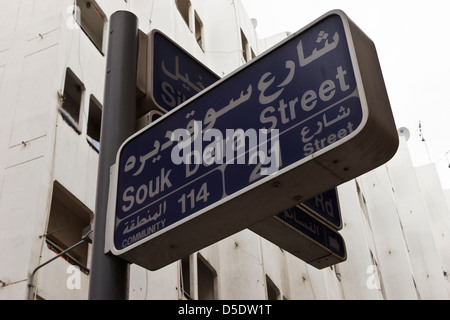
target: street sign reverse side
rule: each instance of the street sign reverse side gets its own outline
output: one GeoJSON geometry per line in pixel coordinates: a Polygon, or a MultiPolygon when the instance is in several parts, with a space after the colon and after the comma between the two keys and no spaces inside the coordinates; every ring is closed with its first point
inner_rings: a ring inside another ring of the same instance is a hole
{"type": "Polygon", "coordinates": [[[323,16],[233,73],[216,82],[125,141],[118,153],[114,172],[108,226],[110,235],[107,250],[122,258],[151,270],[155,270],[259,222],[369,171],[387,162],[397,151],[398,137],[374,44],[342,11],[336,10],[323,16]]]}

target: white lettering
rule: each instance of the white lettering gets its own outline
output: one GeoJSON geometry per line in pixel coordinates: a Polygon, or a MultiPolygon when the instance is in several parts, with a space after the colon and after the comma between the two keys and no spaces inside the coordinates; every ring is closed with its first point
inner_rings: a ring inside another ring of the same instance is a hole
{"type": "Polygon", "coordinates": [[[151,225],[139,232],[128,237],[122,241],[122,247],[125,247],[130,245],[140,240],[145,238],[150,235],[164,228],[166,219],[163,219],[151,225]]]}
{"type": "Polygon", "coordinates": [[[304,92],[301,97],[297,97],[287,102],[283,99],[278,101],[278,107],[272,106],[265,107],[260,114],[260,121],[263,125],[267,124],[270,126],[268,130],[276,128],[278,124],[278,120],[284,125],[297,118],[297,113],[296,109],[299,105],[304,112],[309,112],[314,110],[320,101],[327,102],[331,101],[335,96],[338,88],[343,92],[344,92],[350,89],[349,83],[348,85],[345,78],[347,71],[340,65],[336,70],[336,74],[335,79],[338,79],[337,83],[332,79],[328,79],[322,82],[316,90],[310,89],[304,92]]]}
{"type": "Polygon", "coordinates": [[[305,92],[301,99],[301,106],[304,111],[309,111],[313,110],[316,105],[317,101],[317,97],[316,93],[312,90],[307,90],[309,91],[305,92]]]}
{"type": "Polygon", "coordinates": [[[211,314],[212,310],[213,307],[192,306],[188,306],[187,304],[183,307],[179,307],[178,314],[181,315],[205,315],[207,319],[211,314]]]}
{"type": "Polygon", "coordinates": [[[172,186],[169,175],[173,169],[169,169],[166,173],[165,168],[162,168],[159,176],[153,179],[149,180],[147,184],[140,185],[135,193],[134,187],[130,186],[124,191],[122,199],[126,204],[122,205],[123,212],[127,212],[132,209],[135,203],[139,204],[143,204],[147,199],[151,199],[172,186]]]}
{"type": "Polygon", "coordinates": [[[263,110],[260,116],[260,121],[262,124],[271,123],[271,125],[269,129],[268,127],[269,131],[271,129],[275,129],[277,125],[277,118],[274,116],[266,117],[266,114],[269,113],[271,114],[275,112],[275,107],[274,109],[271,105],[263,110]]]}
{"type": "Polygon", "coordinates": [[[214,163],[219,164],[223,164],[223,137],[221,131],[217,129],[209,129],[204,132],[203,139],[205,141],[211,141],[212,138],[214,138],[214,141],[207,145],[204,150],[203,155],[204,159],[203,160],[206,165],[210,165],[214,163]]]}
{"type": "Polygon", "coordinates": [[[189,155],[191,152],[191,146],[190,139],[191,141],[191,136],[188,130],[184,129],[175,129],[171,134],[170,140],[178,142],[173,148],[171,152],[171,158],[173,163],[177,165],[184,163],[189,163],[190,160],[189,155]],[[181,153],[183,155],[180,155],[180,151],[181,153]]]}
{"type": "Polygon", "coordinates": [[[339,140],[344,138],[348,135],[349,135],[354,131],[353,127],[353,123],[349,122],[348,123],[346,128],[344,128],[340,129],[337,134],[331,134],[327,137],[319,139],[317,138],[312,142],[310,142],[304,145],[303,149],[305,157],[306,156],[308,156],[314,153],[339,140]]]}
{"type": "MultiPolygon", "coordinates": [[[[186,178],[195,174],[201,165],[223,164],[225,159],[227,164],[257,164],[257,157],[265,164],[270,164],[269,170],[261,170],[262,174],[265,175],[274,173],[278,170],[280,162],[279,137],[279,130],[275,129],[269,130],[260,128],[259,133],[254,129],[227,129],[224,137],[219,129],[206,129],[204,133],[202,131],[202,121],[195,121],[189,125],[189,129],[174,129],[171,139],[176,140],[182,139],[174,147],[171,152],[172,160],[175,164],[186,163],[186,178]],[[213,141],[203,149],[203,145],[202,141],[213,141]],[[267,139],[270,131],[271,138],[267,139]],[[193,139],[187,139],[192,135],[193,139]],[[269,140],[272,145],[268,146],[269,140]]],[[[298,99],[289,102],[289,106],[294,106],[298,99]]],[[[164,181],[160,184],[164,187],[164,181]]]]}
{"type": "Polygon", "coordinates": [[[162,84],[162,88],[163,92],[162,97],[163,101],[169,106],[171,107],[175,107],[176,105],[176,101],[173,95],[175,94],[174,90],[167,82],[163,82],[162,84]]]}
{"type": "Polygon", "coordinates": [[[129,211],[134,204],[134,197],[131,195],[128,194],[134,192],[134,188],[131,186],[125,190],[125,191],[123,195],[123,201],[125,202],[129,202],[129,204],[128,205],[124,205],[122,206],[122,210],[125,212],[129,211]]]}

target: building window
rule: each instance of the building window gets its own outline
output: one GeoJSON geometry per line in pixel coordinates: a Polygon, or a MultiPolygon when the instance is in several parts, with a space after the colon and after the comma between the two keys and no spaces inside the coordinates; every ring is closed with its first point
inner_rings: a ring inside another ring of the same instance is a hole
{"type": "Polygon", "coordinates": [[[249,44],[248,40],[244,33],[242,29],[241,30],[241,39],[242,55],[245,62],[247,62],[256,57],[252,49],[249,44]]]}
{"type": "Polygon", "coordinates": [[[102,116],[102,106],[95,97],[96,96],[90,95],[89,109],[87,129],[87,139],[89,144],[98,152],[100,145],[101,122],[102,116]]]}
{"type": "Polygon", "coordinates": [[[281,294],[280,296],[280,291],[272,280],[266,275],[266,280],[267,296],[267,300],[280,300],[281,294]]]}
{"type": "Polygon", "coordinates": [[[198,286],[198,300],[211,300],[216,299],[216,294],[215,290],[216,286],[217,274],[210,264],[199,254],[197,254],[197,264],[198,286]]]}
{"type": "Polygon", "coordinates": [[[182,297],[183,299],[192,300],[191,293],[190,276],[191,272],[190,263],[190,256],[187,256],[181,260],[180,277],[180,288],[182,293],[182,297]]]}
{"type": "Polygon", "coordinates": [[[79,80],[70,68],[67,68],[63,94],[60,96],[61,102],[60,112],[67,123],[79,134],[81,133],[79,122],[81,106],[82,102],[83,94],[85,90],[84,84],[79,80]]]}
{"type": "Polygon", "coordinates": [[[75,18],[81,28],[97,48],[101,52],[103,52],[103,36],[106,19],[104,14],[98,5],[95,1],[85,0],[76,0],[77,10],[75,18]]]}
{"type": "MultiPolygon", "coordinates": [[[[53,187],[53,191],[49,219],[46,234],[46,240],[48,248],[58,254],[80,241],[82,237],[83,229],[90,225],[93,214],[87,207],[65,188],[55,180],[53,187]]],[[[88,275],[89,271],[87,267],[88,257],[88,243],[85,242],[63,255],[62,257],[72,264],[81,268],[79,269],[88,275]]]]}
{"type": "Polygon", "coordinates": [[[190,0],[175,0],[177,8],[179,12],[186,24],[189,29],[194,35],[196,39],[197,44],[199,45],[202,50],[204,50],[203,24],[197,12],[198,11],[193,10],[190,0]]]}
{"type": "Polygon", "coordinates": [[[177,8],[183,19],[189,28],[190,28],[189,21],[190,20],[189,17],[191,5],[191,2],[188,0],[175,0],[177,8]]]}
{"type": "Polygon", "coordinates": [[[195,18],[195,35],[197,43],[200,47],[203,51],[204,50],[203,43],[203,24],[198,15],[196,11],[195,12],[194,16],[195,18]]]}
{"type": "Polygon", "coordinates": [[[194,300],[192,299],[203,300],[212,300],[217,298],[217,273],[204,257],[203,257],[198,253],[189,256],[182,259],[180,265],[180,286],[182,295],[180,299],[194,300]]]}

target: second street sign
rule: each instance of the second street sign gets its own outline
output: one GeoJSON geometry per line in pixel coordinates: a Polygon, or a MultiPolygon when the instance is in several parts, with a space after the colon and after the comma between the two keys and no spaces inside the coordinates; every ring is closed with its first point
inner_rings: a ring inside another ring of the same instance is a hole
{"type": "Polygon", "coordinates": [[[121,147],[117,156],[109,229],[112,236],[108,249],[122,258],[153,271],[205,247],[369,171],[387,162],[397,151],[398,137],[374,44],[342,11],[333,11],[325,15],[230,75],[218,81],[128,139],[121,147]]]}
{"type": "Polygon", "coordinates": [[[345,261],[347,257],[345,244],[344,240],[340,234],[314,218],[299,207],[295,206],[252,226],[250,230],[256,233],[313,266],[320,269],[345,261]]]}
{"type": "Polygon", "coordinates": [[[338,195],[337,188],[333,188],[299,204],[302,209],[309,214],[317,218],[335,230],[339,230],[342,229],[342,219],[341,215],[338,195]]]}
{"type": "Polygon", "coordinates": [[[151,104],[155,106],[163,112],[168,112],[217,81],[220,77],[218,76],[190,54],[174,42],[159,30],[153,30],[150,34],[150,62],[148,95],[151,104]]]}

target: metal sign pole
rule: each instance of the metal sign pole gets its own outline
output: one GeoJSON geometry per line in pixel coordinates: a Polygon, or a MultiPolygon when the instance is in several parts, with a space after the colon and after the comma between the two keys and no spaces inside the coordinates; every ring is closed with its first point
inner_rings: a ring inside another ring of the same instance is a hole
{"type": "Polygon", "coordinates": [[[104,105],[102,115],[102,122],[95,212],[94,235],[92,254],[89,293],[89,300],[120,300],[128,298],[128,285],[129,263],[109,253],[104,254],[105,240],[105,232],[110,176],[110,166],[114,164],[119,147],[127,138],[135,132],[136,116],[136,92],[138,45],[138,19],[133,13],[126,11],[118,11],[111,15],[106,70],[104,98],[104,105]]]}

